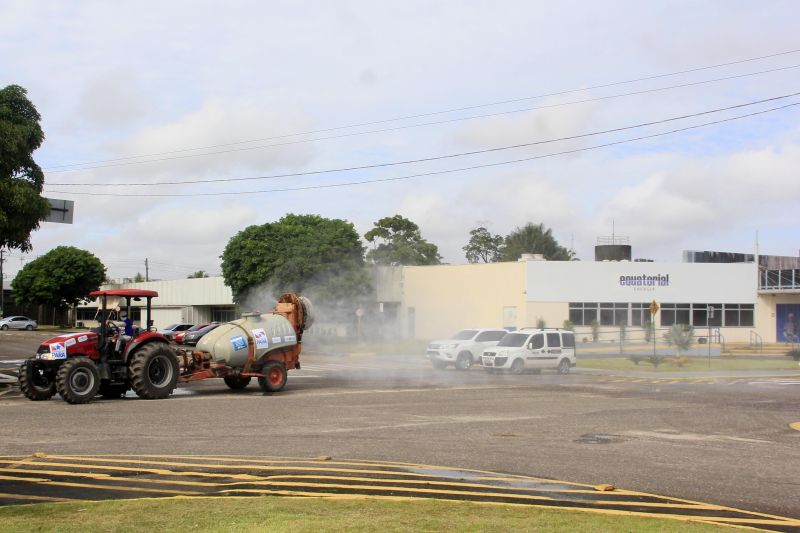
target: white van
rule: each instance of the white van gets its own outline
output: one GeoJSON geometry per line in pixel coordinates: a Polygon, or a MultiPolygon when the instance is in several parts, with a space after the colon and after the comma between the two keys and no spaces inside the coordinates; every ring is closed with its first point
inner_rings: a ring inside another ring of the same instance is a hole
{"type": "Polygon", "coordinates": [[[480,363],[482,354],[485,349],[494,346],[506,335],[507,331],[500,328],[474,328],[460,331],[448,339],[432,341],[427,347],[426,356],[436,369],[442,369],[451,364],[458,370],[466,370],[476,363],[480,363]]]}
{"type": "Polygon", "coordinates": [[[509,370],[516,374],[520,374],[527,370],[540,371],[544,369],[555,369],[562,374],[568,373],[572,367],[576,366],[575,340],[573,331],[552,328],[544,329],[524,328],[518,331],[509,333],[494,347],[484,350],[482,356],[482,364],[485,369],[492,371],[496,369],[509,370]]]}

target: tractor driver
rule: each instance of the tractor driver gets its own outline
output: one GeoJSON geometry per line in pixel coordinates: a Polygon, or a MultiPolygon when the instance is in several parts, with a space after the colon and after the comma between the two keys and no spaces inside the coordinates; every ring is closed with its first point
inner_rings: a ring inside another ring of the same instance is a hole
{"type": "Polygon", "coordinates": [[[126,343],[130,341],[134,334],[133,322],[126,312],[122,311],[120,314],[120,318],[124,321],[124,331],[118,334],[115,349],[119,353],[126,343]]]}

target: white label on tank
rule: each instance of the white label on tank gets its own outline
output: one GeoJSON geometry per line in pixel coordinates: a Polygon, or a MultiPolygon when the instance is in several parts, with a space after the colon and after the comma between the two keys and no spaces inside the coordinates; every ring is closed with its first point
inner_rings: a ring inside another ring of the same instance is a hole
{"type": "Polygon", "coordinates": [[[230,341],[233,348],[236,351],[244,349],[247,347],[247,342],[243,336],[231,337],[230,341]]]}
{"type": "Polygon", "coordinates": [[[284,337],[284,341],[287,342],[296,342],[296,336],[294,335],[287,335],[285,336],[284,337]]]}
{"type": "Polygon", "coordinates": [[[67,355],[65,346],[61,343],[53,343],[49,345],[51,354],[53,359],[66,359],[67,355]]]}
{"type": "Polygon", "coordinates": [[[280,343],[282,342],[282,340],[280,336],[275,336],[277,337],[272,337],[272,339],[271,340],[273,344],[280,343]]]}
{"type": "Polygon", "coordinates": [[[88,340],[88,336],[86,335],[82,335],[78,337],[78,342],[85,342],[88,340]]]}
{"type": "Polygon", "coordinates": [[[77,341],[76,340],[75,338],[70,338],[65,341],[65,347],[69,347],[75,345],[77,341]]]}
{"type": "Polygon", "coordinates": [[[256,349],[264,349],[268,348],[268,339],[266,333],[264,329],[255,329],[251,331],[254,337],[256,349]]]}

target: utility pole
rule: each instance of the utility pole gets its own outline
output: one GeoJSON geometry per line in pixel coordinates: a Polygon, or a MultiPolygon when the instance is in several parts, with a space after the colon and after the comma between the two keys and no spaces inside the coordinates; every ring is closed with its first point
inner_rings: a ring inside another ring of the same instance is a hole
{"type": "Polygon", "coordinates": [[[5,260],[4,257],[4,250],[0,248],[0,318],[4,317],[3,316],[4,300],[4,285],[3,264],[5,260]]]}
{"type": "Polygon", "coordinates": [[[145,261],[145,270],[146,272],[145,277],[145,281],[149,281],[149,265],[148,258],[146,258],[145,261]]]}

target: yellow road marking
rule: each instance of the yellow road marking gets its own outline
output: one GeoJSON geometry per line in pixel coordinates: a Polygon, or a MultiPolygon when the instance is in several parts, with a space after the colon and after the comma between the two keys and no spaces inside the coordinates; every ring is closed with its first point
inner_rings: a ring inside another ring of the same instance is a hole
{"type": "Polygon", "coordinates": [[[45,479],[37,479],[31,478],[30,481],[35,484],[53,486],[83,488],[93,488],[97,489],[127,492],[141,492],[162,494],[187,495],[203,495],[203,493],[197,492],[190,492],[165,489],[150,489],[137,487],[119,486],[114,486],[84,483],[68,482],[62,482],[45,479]]]}
{"type": "MultiPolygon", "coordinates": [[[[355,464],[367,466],[400,467],[410,467],[431,469],[462,473],[482,473],[488,475],[490,479],[529,480],[544,483],[554,483],[578,486],[591,487],[590,485],[551,479],[545,479],[507,474],[505,478],[495,477],[500,475],[493,472],[465,469],[452,469],[429,465],[394,462],[390,463],[364,462],[359,463],[351,462],[337,462],[341,464],[355,464]]],[[[293,460],[298,463],[314,464],[315,460],[300,458],[280,458],[270,459],[251,457],[242,458],[242,456],[219,456],[225,460],[236,462],[261,462],[274,463],[280,461],[286,462],[293,460]]],[[[96,457],[53,456],[66,459],[73,458],[80,461],[84,461],[92,459],[110,461],[107,457],[137,457],[182,458],[187,456],[143,455],[134,455],[113,454],[96,457]]],[[[784,517],[752,512],[723,506],[710,506],[715,509],[732,511],[779,521],[775,523],[786,524],[786,520],[791,520],[784,517]]],[[[708,507],[707,504],[690,500],[666,497],[634,491],[625,491],[632,495],[644,496],[699,506],[708,507]]],[[[150,469],[118,467],[118,468],[94,465],[101,469],[110,470],[137,471],[166,472],[161,469],[150,469]]],[[[435,471],[428,474],[420,474],[404,472],[393,472],[377,471],[377,473],[385,473],[391,475],[436,476],[435,471]]],[[[205,474],[209,477],[237,477],[237,475],[213,474],[198,472],[190,472],[186,475],[201,475],[205,474]]],[[[688,517],[677,516],[687,520],[707,522],[712,518],[706,516],[688,517]]],[[[327,470],[350,472],[364,472],[359,470],[349,469],[329,469],[327,470]]],[[[271,491],[272,494],[286,493],[301,494],[297,491],[271,491]]],[[[212,466],[233,468],[233,466],[225,465],[206,465],[193,465],[200,467],[208,467],[212,466]]],[[[650,515],[652,513],[639,513],[632,511],[619,511],[619,514],[631,513],[636,514],[650,515]]],[[[21,461],[5,461],[22,464],[28,462],[32,462],[30,458],[26,458],[21,461]]],[[[188,456],[194,459],[213,459],[218,457],[188,456]]],[[[322,470],[319,468],[288,468],[292,470],[322,470]]],[[[310,491],[307,495],[320,497],[325,495],[310,491]]],[[[143,461],[126,461],[117,458],[116,462],[145,462],[143,461]]],[[[614,512],[614,510],[602,509],[599,512],[614,512]]],[[[10,459],[17,459],[18,456],[4,456],[10,459]]],[[[181,474],[166,470],[171,475],[179,475],[181,474]]],[[[269,470],[280,469],[275,467],[263,468],[269,470]]],[[[171,491],[183,495],[188,493],[176,491],[171,491]]],[[[252,467],[252,465],[237,465],[241,467],[252,467]]],[[[363,495],[363,497],[376,497],[378,496],[363,495]]],[[[659,513],[653,516],[667,516],[659,513]]],[[[369,473],[376,473],[376,471],[365,471],[369,473]]],[[[462,490],[456,494],[465,494],[462,490]]],[[[642,505],[637,502],[630,505],[642,505]]],[[[592,509],[575,508],[592,511],[592,509]]],[[[246,475],[251,479],[255,477],[246,475]]],[[[502,504],[506,505],[518,505],[516,504],[502,504]]],[[[556,505],[555,508],[563,508],[556,505]]],[[[175,463],[181,465],[186,463],[175,463]]],[[[352,495],[353,498],[359,495],[352,495]]],[[[384,498],[389,496],[379,496],[384,498]]],[[[152,463],[163,464],[159,462],[152,463]]],[[[117,487],[108,487],[114,489],[117,487]]]]}
{"type": "Polygon", "coordinates": [[[56,497],[52,497],[29,495],[18,494],[4,493],[0,493],[0,498],[5,498],[21,500],[41,501],[48,502],[78,502],[83,500],[79,500],[68,498],[56,497]]]}
{"type": "Polygon", "coordinates": [[[795,430],[800,431],[800,422],[796,422],[789,424],[789,427],[795,430]]]}

